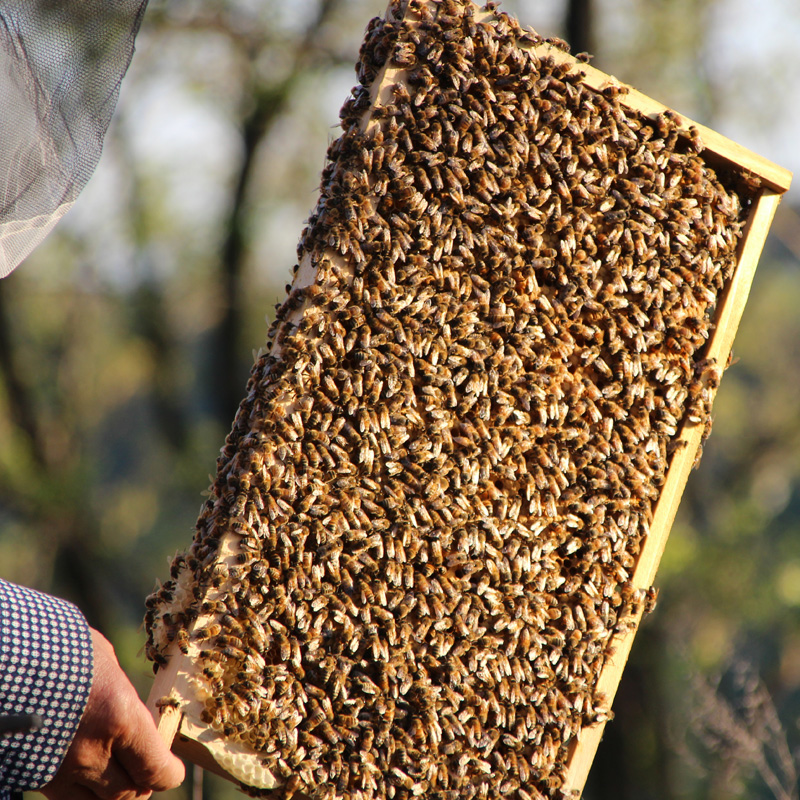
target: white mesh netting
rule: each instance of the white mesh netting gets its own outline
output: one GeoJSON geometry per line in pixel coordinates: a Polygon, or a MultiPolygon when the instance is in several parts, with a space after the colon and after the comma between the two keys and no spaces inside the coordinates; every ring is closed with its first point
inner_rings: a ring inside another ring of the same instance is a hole
{"type": "Polygon", "coordinates": [[[103,139],[115,107],[121,81],[132,57],[135,37],[148,0],[11,0],[0,5],[0,278],[12,271],[44,238],[74,202],[95,169],[101,153],[103,139]]]}

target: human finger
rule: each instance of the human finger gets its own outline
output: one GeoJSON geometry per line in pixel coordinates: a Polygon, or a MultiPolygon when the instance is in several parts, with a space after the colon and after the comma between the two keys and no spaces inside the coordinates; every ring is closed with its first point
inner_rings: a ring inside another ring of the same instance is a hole
{"type": "Polygon", "coordinates": [[[184,765],[170,750],[159,734],[154,722],[144,705],[140,703],[131,711],[128,728],[128,735],[115,741],[113,749],[115,756],[135,785],[142,789],[157,791],[164,791],[178,786],[183,782],[185,775],[184,765]]]}
{"type": "Polygon", "coordinates": [[[97,800],[97,795],[85,787],[77,784],[72,784],[64,786],[55,786],[51,784],[43,793],[49,800],[97,800]]]}
{"type": "MultiPolygon", "coordinates": [[[[91,787],[91,783],[82,783],[67,781],[61,782],[56,780],[40,791],[50,800],[99,800],[106,796],[97,793],[91,787]]],[[[130,790],[117,795],[109,796],[116,800],[144,800],[150,797],[151,793],[139,793],[135,790],[130,790]]]]}
{"type": "Polygon", "coordinates": [[[141,789],[128,773],[112,755],[100,772],[87,778],[79,779],[81,784],[100,800],[132,800],[141,794],[141,789]]]}

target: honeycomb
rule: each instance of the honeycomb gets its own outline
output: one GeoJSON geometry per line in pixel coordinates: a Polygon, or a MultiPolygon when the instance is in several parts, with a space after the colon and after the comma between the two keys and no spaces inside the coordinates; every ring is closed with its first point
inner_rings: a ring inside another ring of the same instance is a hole
{"type": "Polygon", "coordinates": [[[198,722],[257,757],[278,782],[272,796],[381,799],[561,798],[568,754],[578,732],[610,714],[596,684],[613,642],[654,599],[652,591],[635,590],[630,580],[685,421],[706,424],[721,365],[704,356],[718,299],[731,277],[753,185],[703,160],[701,136],[670,112],[651,118],[626,107],[622,89],[588,87],[578,63],[553,57],[567,46],[541,37],[494,7],[454,1],[391,3],[386,17],[370,22],[357,64],[358,85],[341,111],[342,136],[330,146],[317,205],[301,238],[294,283],[270,330],[267,352],[256,361],[189,551],[175,558],[170,579],[147,600],[148,654],[159,668],[179,648],[196,662],[193,690],[202,709],[198,722]]]}

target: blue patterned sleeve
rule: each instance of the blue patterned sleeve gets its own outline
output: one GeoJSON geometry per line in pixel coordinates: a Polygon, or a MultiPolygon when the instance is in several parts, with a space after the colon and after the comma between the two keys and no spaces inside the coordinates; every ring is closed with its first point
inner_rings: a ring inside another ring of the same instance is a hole
{"type": "Polygon", "coordinates": [[[0,738],[0,800],[15,792],[38,789],[50,781],[57,771],[73,738],[88,700],[93,674],[93,646],[87,622],[75,606],[65,601],[0,580],[0,714],[39,714],[45,723],[36,733],[17,733],[0,738]]]}

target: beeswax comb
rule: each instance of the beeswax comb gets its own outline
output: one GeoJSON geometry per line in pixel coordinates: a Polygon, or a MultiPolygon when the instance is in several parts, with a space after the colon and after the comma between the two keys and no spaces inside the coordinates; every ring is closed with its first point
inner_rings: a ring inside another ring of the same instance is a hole
{"type": "Polygon", "coordinates": [[[580,794],[641,615],[654,602],[653,579],[686,480],[710,425],[709,412],[772,217],[789,173],[570,56],[562,42],[546,40],[496,9],[456,0],[391,2],[385,17],[370,22],[357,65],[359,85],[341,111],[343,135],[330,146],[318,203],[301,238],[293,284],[270,332],[267,352],[257,360],[189,551],[174,560],[171,578],[147,602],[148,653],[159,670],[150,700],[165,737],[187,756],[238,781],[252,793],[285,798],[565,798],[580,794]]]}

